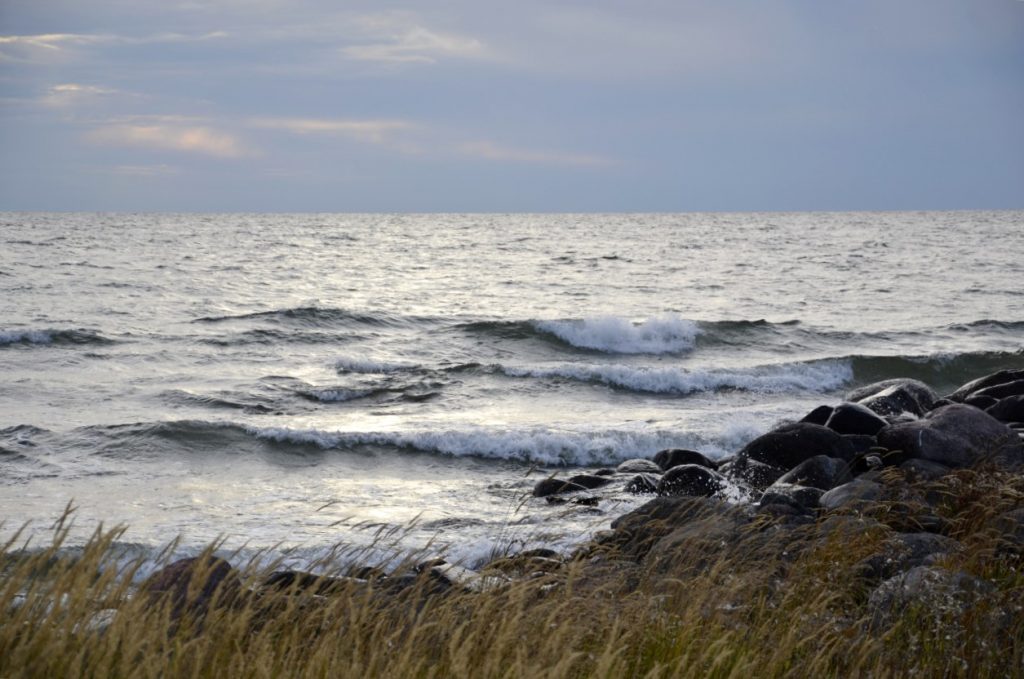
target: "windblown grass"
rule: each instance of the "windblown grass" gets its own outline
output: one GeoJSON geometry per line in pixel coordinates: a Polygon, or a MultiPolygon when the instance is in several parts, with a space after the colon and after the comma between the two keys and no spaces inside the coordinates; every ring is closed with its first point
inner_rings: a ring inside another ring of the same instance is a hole
{"type": "Polygon", "coordinates": [[[950,532],[967,549],[941,558],[941,567],[987,580],[993,589],[967,611],[908,605],[881,625],[872,619],[868,596],[877,582],[866,581],[859,568],[893,533],[884,521],[886,513],[906,521],[906,507],[879,506],[880,524],[854,515],[838,525],[834,517],[789,534],[768,523],[755,525],[750,539],[715,553],[705,542],[680,547],[656,567],[610,550],[594,550],[546,573],[521,574],[499,587],[432,593],[427,578],[396,592],[382,580],[322,580],[323,589],[295,585],[279,590],[264,587],[270,568],[242,564],[240,589],[221,588],[217,601],[176,618],[172,601],[153,599],[132,586],[139,563],[121,564],[113,547],[123,530],[98,531],[73,558],[62,548],[68,528],[59,525],[48,547],[28,552],[15,540],[4,546],[0,590],[0,676],[5,677],[581,677],[633,677],[1024,676],[1023,582],[1019,545],[1009,544],[997,525],[999,516],[1024,505],[1024,482],[1018,474],[967,472],[915,487],[904,504],[930,493],[950,532]]]}

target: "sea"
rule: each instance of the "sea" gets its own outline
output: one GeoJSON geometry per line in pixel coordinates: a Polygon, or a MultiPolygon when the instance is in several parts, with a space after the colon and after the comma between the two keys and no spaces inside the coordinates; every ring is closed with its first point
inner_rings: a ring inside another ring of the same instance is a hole
{"type": "Polygon", "coordinates": [[[602,468],[679,446],[721,459],[785,419],[797,419],[819,404],[839,402],[850,388],[891,377],[920,378],[942,393],[987,372],[1024,365],[1024,211],[975,212],[658,214],[173,214],[0,213],[0,541],[46,545],[56,526],[70,527],[64,545],[71,550],[99,528],[124,527],[116,543],[126,555],[193,554],[214,542],[237,559],[272,558],[296,569],[352,556],[377,563],[420,549],[475,568],[496,554],[543,546],[565,553],[651,497],[615,491],[601,495],[597,505],[551,504],[530,492],[540,478],[602,468]]]}

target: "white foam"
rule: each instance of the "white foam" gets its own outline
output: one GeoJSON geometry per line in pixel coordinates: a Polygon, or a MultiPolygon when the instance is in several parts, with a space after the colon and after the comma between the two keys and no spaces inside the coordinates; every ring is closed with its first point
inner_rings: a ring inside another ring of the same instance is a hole
{"type": "Polygon", "coordinates": [[[422,452],[443,454],[458,457],[473,456],[554,465],[595,465],[610,464],[636,457],[649,457],[659,450],[672,447],[702,447],[718,453],[719,446],[707,443],[691,432],[623,429],[580,431],[533,428],[514,430],[497,430],[474,427],[458,430],[403,432],[349,432],[306,429],[246,427],[246,431],[259,438],[281,442],[315,445],[324,449],[345,448],[361,445],[377,445],[407,448],[422,452]]]}
{"type": "Polygon", "coordinates": [[[301,393],[313,399],[323,402],[344,402],[364,397],[373,392],[366,390],[355,390],[340,388],[338,389],[313,389],[303,390],[301,393]]]}
{"type": "Polygon", "coordinates": [[[573,346],[610,353],[629,354],[655,354],[680,353],[692,349],[700,331],[696,323],[674,314],[667,314],[650,318],[641,322],[635,322],[621,317],[611,316],[594,317],[580,320],[558,321],[537,321],[533,324],[538,330],[552,334],[573,346]]]}
{"type": "Polygon", "coordinates": [[[40,330],[0,330],[0,345],[6,345],[19,343],[42,344],[50,344],[53,340],[53,336],[50,331],[40,330]]]}
{"type": "Polygon", "coordinates": [[[701,370],[689,371],[681,368],[637,367],[623,365],[565,364],[549,367],[499,367],[507,376],[545,378],[558,377],[588,382],[595,382],[642,392],[676,394],[687,394],[725,389],[736,389],[766,393],[822,392],[836,389],[851,381],[854,376],[851,361],[823,361],[814,363],[801,363],[764,366],[743,370],[701,370]]]}
{"type": "Polygon", "coordinates": [[[345,372],[365,374],[382,374],[417,369],[417,364],[405,363],[391,362],[363,357],[340,357],[335,362],[335,368],[340,372],[345,372]]]}

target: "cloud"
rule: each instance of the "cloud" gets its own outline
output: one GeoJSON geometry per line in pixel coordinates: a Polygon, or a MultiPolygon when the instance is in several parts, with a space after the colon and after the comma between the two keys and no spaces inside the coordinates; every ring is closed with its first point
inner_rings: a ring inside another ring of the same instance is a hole
{"type": "Polygon", "coordinates": [[[199,42],[227,37],[227,33],[222,31],[189,34],[169,32],[138,36],[114,34],[70,33],[56,33],[25,35],[12,35],[0,36],[0,57],[12,61],[31,62],[64,57],[70,48],[76,48],[115,45],[145,45],[199,42]]]}
{"type": "Polygon", "coordinates": [[[365,142],[378,144],[389,143],[394,133],[413,129],[417,126],[409,122],[398,120],[309,119],[305,118],[258,118],[250,121],[252,127],[283,130],[294,134],[307,135],[319,134],[324,135],[341,135],[365,142]]]}
{"type": "Polygon", "coordinates": [[[78,105],[84,102],[102,97],[107,97],[118,94],[118,90],[99,86],[75,83],[64,83],[50,87],[40,101],[47,106],[60,108],[78,105]]]}
{"type": "Polygon", "coordinates": [[[429,29],[417,23],[411,14],[400,12],[361,16],[355,22],[367,43],[347,46],[341,50],[344,55],[354,60],[399,63],[407,62],[434,63],[441,57],[473,58],[483,56],[485,52],[483,43],[478,39],[452,33],[444,33],[429,29]]]}
{"type": "Polygon", "coordinates": [[[151,165],[119,165],[107,168],[107,171],[113,174],[125,176],[140,177],[156,177],[176,175],[180,172],[180,168],[165,164],[155,164],[151,165]]]}
{"type": "Polygon", "coordinates": [[[489,141],[478,141],[459,144],[456,149],[463,155],[490,160],[532,164],[592,167],[608,166],[613,163],[610,159],[598,155],[569,153],[556,151],[514,148],[499,145],[489,141]]]}
{"type": "Polygon", "coordinates": [[[236,158],[254,155],[253,151],[245,147],[239,139],[229,133],[206,126],[193,126],[161,123],[137,124],[107,124],[88,132],[86,136],[89,141],[97,144],[143,148],[147,149],[191,153],[222,158],[236,158]]]}

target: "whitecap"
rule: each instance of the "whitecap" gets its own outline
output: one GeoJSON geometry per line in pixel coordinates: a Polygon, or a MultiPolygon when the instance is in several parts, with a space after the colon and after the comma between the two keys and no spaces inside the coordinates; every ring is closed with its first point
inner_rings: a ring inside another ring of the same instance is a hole
{"type": "Polygon", "coordinates": [[[548,333],[573,346],[610,353],[629,354],[656,354],[679,353],[692,349],[700,330],[696,323],[674,314],[667,314],[636,322],[618,316],[604,316],[587,318],[579,320],[561,320],[535,321],[534,325],[537,330],[548,333]]]}

